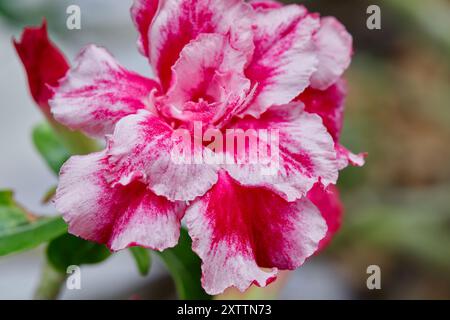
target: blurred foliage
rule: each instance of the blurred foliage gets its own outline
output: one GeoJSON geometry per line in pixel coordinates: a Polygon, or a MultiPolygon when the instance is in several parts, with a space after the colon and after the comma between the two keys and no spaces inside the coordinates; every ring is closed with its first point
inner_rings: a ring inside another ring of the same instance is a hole
{"type": "Polygon", "coordinates": [[[392,0],[377,1],[355,0],[313,0],[304,2],[311,10],[318,11],[325,15],[335,15],[346,25],[354,37],[355,45],[355,56],[351,67],[346,75],[350,85],[342,143],[355,151],[368,151],[369,156],[365,168],[348,168],[341,174],[340,185],[346,212],[342,230],[326,253],[335,262],[359,297],[370,298],[450,298],[450,78],[450,1],[392,0]],[[380,265],[382,272],[383,290],[368,291],[366,287],[366,267],[372,264],[380,265]],[[382,29],[371,31],[366,28],[366,8],[371,4],[379,4],[382,14],[382,29]]]}
{"type": "Polygon", "coordinates": [[[0,190],[0,256],[2,256],[31,249],[41,244],[45,243],[58,236],[66,232],[66,225],[62,219],[58,217],[49,218],[37,217],[29,212],[15,201],[12,192],[8,190],[0,190]]]}
{"type": "Polygon", "coordinates": [[[201,285],[201,260],[192,250],[192,241],[186,229],[181,227],[179,243],[173,248],[167,249],[161,252],[155,251],[164,263],[173,277],[179,298],[185,300],[207,300],[212,298],[204,290],[201,285]]]}
{"type": "Polygon", "coordinates": [[[140,247],[131,247],[130,250],[135,261],[139,271],[142,276],[146,276],[149,272],[151,267],[152,260],[151,259],[150,250],[140,247]]]}
{"type": "Polygon", "coordinates": [[[35,0],[18,1],[4,0],[0,0],[0,15],[3,19],[11,24],[19,26],[25,24],[39,24],[44,16],[48,18],[57,16],[58,11],[59,7],[55,5],[55,1],[35,0]]]}
{"type": "Polygon", "coordinates": [[[59,174],[59,171],[63,164],[70,158],[71,154],[69,150],[65,148],[64,144],[61,138],[55,134],[53,129],[47,122],[43,122],[34,128],[32,134],[33,143],[35,146],[38,152],[52,171],[56,174],[59,174]]]}
{"type": "Polygon", "coordinates": [[[96,264],[102,262],[110,257],[111,253],[106,246],[91,242],[77,237],[67,233],[66,233],[51,241],[46,250],[48,262],[58,271],[65,274],[68,267],[74,265],[79,266],[89,264],[96,264]]]}

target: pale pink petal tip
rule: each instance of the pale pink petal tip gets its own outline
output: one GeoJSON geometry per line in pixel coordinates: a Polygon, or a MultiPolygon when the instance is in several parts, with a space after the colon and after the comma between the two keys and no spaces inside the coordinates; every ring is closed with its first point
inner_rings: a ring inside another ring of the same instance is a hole
{"type": "Polygon", "coordinates": [[[133,5],[131,8],[131,16],[137,30],[139,34],[138,41],[138,49],[144,56],[149,57],[150,53],[149,33],[151,24],[156,13],[159,5],[159,0],[134,0],[133,5]]]}

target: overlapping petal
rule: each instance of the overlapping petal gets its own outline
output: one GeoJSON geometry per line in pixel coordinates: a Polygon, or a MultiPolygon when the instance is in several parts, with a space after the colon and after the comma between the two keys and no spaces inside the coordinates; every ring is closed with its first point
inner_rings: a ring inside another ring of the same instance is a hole
{"type": "MultiPolygon", "coordinates": [[[[212,165],[178,162],[173,157],[173,151],[184,148],[184,141],[173,139],[173,129],[160,118],[143,109],[136,114],[128,116],[117,123],[114,133],[110,140],[109,160],[114,169],[114,173],[112,177],[114,183],[126,185],[135,180],[143,181],[158,195],[163,196],[172,201],[187,201],[192,200],[208,191],[217,180],[217,168],[212,165]]],[[[207,152],[203,150],[199,152],[207,152]]]]}
{"type": "Polygon", "coordinates": [[[182,50],[190,41],[194,40],[202,33],[215,33],[230,36],[232,46],[250,56],[253,49],[252,34],[251,30],[252,8],[241,0],[173,0],[171,1],[162,1],[157,15],[154,19],[149,33],[150,45],[151,63],[154,67],[164,89],[168,89],[171,83],[172,75],[172,67],[178,59],[182,50]]]}
{"type": "Polygon", "coordinates": [[[313,113],[319,115],[322,119],[325,126],[335,142],[336,151],[340,170],[346,167],[350,164],[356,166],[364,166],[366,153],[354,154],[352,153],[344,147],[339,142],[343,124],[344,110],[344,106],[347,89],[345,81],[340,78],[336,83],[324,90],[315,89],[311,87],[307,88],[296,100],[303,103],[307,112],[313,113]]]}
{"type": "Polygon", "coordinates": [[[347,90],[345,81],[341,80],[325,90],[320,90],[309,87],[295,100],[301,101],[304,105],[305,111],[317,114],[321,117],[325,126],[335,142],[339,141],[340,136],[343,124],[344,108],[344,104],[347,90]]]}
{"type": "Polygon", "coordinates": [[[125,116],[135,113],[140,109],[152,109],[151,97],[159,88],[158,83],[127,70],[118,64],[114,59],[105,49],[91,45],[83,50],[77,58],[77,64],[75,68],[71,69],[55,90],[55,94],[50,103],[52,112],[56,120],[73,129],[80,130],[94,137],[101,137],[112,132],[116,122],[125,116]]]}
{"type": "Polygon", "coordinates": [[[246,70],[245,74],[257,88],[251,105],[244,113],[257,117],[273,105],[279,105],[289,103],[300,93],[310,85],[310,78],[317,69],[318,65],[318,57],[313,34],[319,29],[320,23],[318,16],[309,14],[304,7],[295,5],[281,7],[265,6],[256,6],[256,10],[254,37],[255,49],[253,58],[246,70]]]}
{"type": "Polygon", "coordinates": [[[327,227],[325,221],[311,202],[305,198],[292,202],[288,202],[275,194],[263,188],[251,188],[243,187],[222,171],[218,183],[205,195],[193,202],[186,212],[186,216],[189,232],[193,240],[193,250],[202,258],[202,285],[209,294],[218,294],[232,285],[243,291],[253,283],[264,287],[276,277],[276,268],[285,269],[294,269],[298,267],[310,256],[316,251],[320,240],[325,236],[327,227]],[[268,271],[262,271],[260,267],[274,268],[268,271]]]}
{"type": "Polygon", "coordinates": [[[317,115],[308,113],[304,111],[301,104],[292,103],[287,105],[272,107],[258,119],[247,117],[237,122],[233,125],[245,132],[249,141],[253,140],[252,146],[258,145],[258,157],[256,162],[250,159],[253,151],[248,142],[243,153],[246,158],[240,160],[242,151],[235,148],[236,156],[233,164],[226,167],[229,174],[243,185],[252,186],[263,186],[269,188],[290,201],[303,197],[313,186],[316,182],[320,181],[325,185],[336,183],[338,175],[338,166],[333,140],[322,123],[321,118],[317,115]],[[273,143],[272,134],[278,135],[278,143],[273,143]],[[263,135],[261,130],[267,130],[267,135],[263,135]]]}
{"type": "Polygon", "coordinates": [[[180,222],[184,208],[182,204],[170,201],[156,195],[140,182],[134,182],[125,186],[119,185],[112,187],[106,177],[111,174],[111,169],[106,151],[85,156],[74,156],[63,166],[60,176],[60,180],[55,199],[56,207],[69,225],[69,231],[73,234],[95,242],[106,243],[111,250],[120,250],[130,246],[138,245],[158,250],[163,250],[176,245],[179,235],[180,222]]]}
{"type": "Polygon", "coordinates": [[[364,166],[365,162],[365,158],[367,157],[367,153],[365,152],[360,153],[356,154],[353,153],[345,147],[340,144],[337,144],[336,147],[337,156],[339,164],[339,169],[343,169],[350,165],[358,167],[360,167],[364,166]]]}
{"type": "Polygon", "coordinates": [[[272,9],[279,8],[283,6],[283,4],[277,1],[273,0],[250,0],[249,2],[252,6],[253,8],[258,9],[272,9]]]}
{"type": "Polygon", "coordinates": [[[343,206],[341,202],[339,192],[336,186],[330,184],[328,187],[324,187],[321,183],[316,183],[313,188],[309,191],[307,196],[310,201],[319,209],[322,216],[325,220],[327,225],[327,231],[326,235],[320,242],[318,252],[324,248],[328,245],[335,234],[339,229],[341,225],[343,212],[343,206]]]}
{"type": "Polygon", "coordinates": [[[319,58],[318,70],[313,75],[311,79],[311,84],[313,88],[324,90],[333,84],[339,79],[350,64],[353,51],[353,42],[352,37],[338,20],[333,17],[321,18],[321,25],[319,30],[315,35],[314,39],[318,50],[319,58]]]}
{"type": "Polygon", "coordinates": [[[180,54],[180,57],[173,67],[173,75],[172,84],[167,94],[167,98],[163,100],[162,106],[170,109],[165,113],[174,118],[188,122],[199,121],[216,125],[236,114],[246,101],[246,97],[250,90],[250,81],[244,77],[244,68],[247,61],[245,54],[233,48],[229,41],[229,37],[218,34],[201,34],[194,40],[184,47],[180,54]]]}
{"type": "Polygon", "coordinates": [[[149,57],[150,53],[149,36],[149,32],[151,25],[159,6],[160,0],[134,0],[133,5],[131,8],[131,16],[134,23],[137,29],[139,34],[138,41],[138,49],[144,56],[149,57]]]}

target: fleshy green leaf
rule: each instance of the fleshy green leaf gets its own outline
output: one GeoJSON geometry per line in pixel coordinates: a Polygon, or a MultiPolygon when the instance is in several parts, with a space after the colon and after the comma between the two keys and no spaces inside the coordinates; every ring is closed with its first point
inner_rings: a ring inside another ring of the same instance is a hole
{"type": "Polygon", "coordinates": [[[8,190],[4,191],[0,191],[0,232],[23,224],[27,224],[29,221],[26,214],[23,209],[18,206],[14,201],[13,196],[13,192],[8,190]]]}
{"type": "Polygon", "coordinates": [[[62,139],[58,136],[55,133],[51,126],[47,123],[42,123],[34,128],[32,136],[34,144],[37,150],[40,154],[45,160],[47,164],[54,173],[58,174],[61,167],[67,160],[71,155],[69,151],[65,146],[62,139]]]}
{"type": "Polygon", "coordinates": [[[14,201],[12,192],[8,190],[0,191],[0,256],[33,248],[43,243],[51,240],[66,232],[66,224],[60,217],[48,218],[36,218],[28,213],[14,201]]]}
{"type": "Polygon", "coordinates": [[[74,236],[70,234],[66,233],[50,242],[47,249],[47,259],[54,268],[62,272],[66,272],[67,268],[72,265],[94,264],[99,263],[107,259],[112,254],[106,247],[106,246],[91,242],[74,236]]]}
{"type": "Polygon", "coordinates": [[[205,292],[201,286],[201,259],[192,251],[191,246],[192,242],[186,230],[182,228],[178,245],[175,247],[158,253],[161,258],[169,270],[175,282],[176,288],[180,299],[186,299],[190,300],[199,299],[211,299],[211,297],[205,292]]]}
{"type": "Polygon", "coordinates": [[[139,271],[142,276],[146,276],[148,273],[150,269],[151,265],[151,257],[150,252],[148,249],[140,247],[131,247],[130,250],[136,262],[139,271]]]}

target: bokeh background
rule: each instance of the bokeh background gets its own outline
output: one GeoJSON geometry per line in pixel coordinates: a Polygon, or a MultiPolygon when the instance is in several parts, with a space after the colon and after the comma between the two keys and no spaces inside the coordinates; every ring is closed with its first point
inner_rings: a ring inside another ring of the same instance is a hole
{"type": "MultiPolygon", "coordinates": [[[[320,255],[312,258],[299,270],[284,275],[280,281],[266,289],[254,289],[241,296],[230,290],[225,297],[300,299],[450,299],[450,0],[311,0],[307,1],[285,1],[304,3],[310,10],[338,17],[354,36],[355,54],[352,65],[346,74],[349,85],[343,143],[355,152],[367,151],[369,155],[365,168],[348,168],[342,173],[339,185],[346,210],[342,228],[330,247],[320,255]],[[382,30],[368,30],[366,8],[375,3],[381,8],[382,30]],[[381,269],[381,290],[368,290],[366,284],[368,265],[378,265],[381,269]]],[[[136,34],[129,17],[130,1],[86,0],[0,0],[0,188],[14,188],[18,200],[31,210],[44,214],[54,214],[53,208],[41,204],[42,195],[57,181],[34,150],[30,137],[32,127],[43,119],[29,96],[25,75],[11,44],[11,38],[19,36],[24,25],[38,25],[46,16],[52,38],[72,60],[80,48],[88,43],[96,43],[108,48],[124,66],[143,74],[152,75],[147,63],[138,53],[135,46],[136,34]],[[82,12],[82,30],[66,30],[66,7],[71,4],[80,5],[82,12]]],[[[83,267],[82,291],[63,291],[62,299],[80,299],[175,298],[174,288],[168,273],[156,258],[150,276],[140,277],[128,252],[122,252],[100,265],[83,267]]],[[[40,248],[31,252],[0,258],[0,299],[30,299],[38,281],[44,251],[40,248]]]]}

